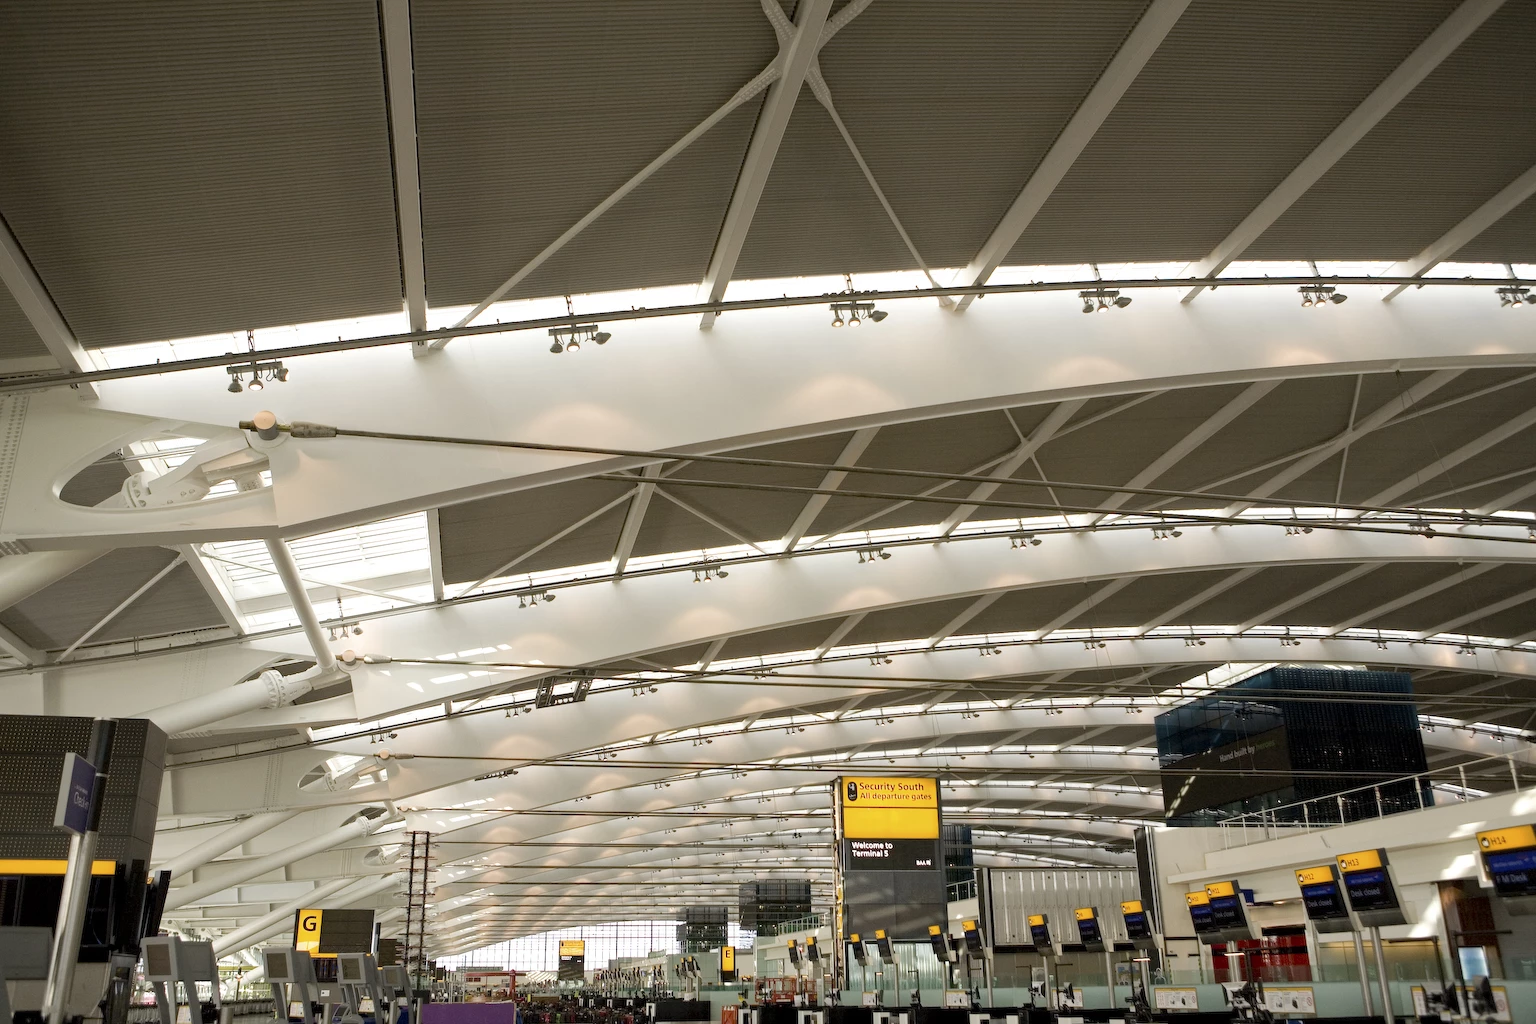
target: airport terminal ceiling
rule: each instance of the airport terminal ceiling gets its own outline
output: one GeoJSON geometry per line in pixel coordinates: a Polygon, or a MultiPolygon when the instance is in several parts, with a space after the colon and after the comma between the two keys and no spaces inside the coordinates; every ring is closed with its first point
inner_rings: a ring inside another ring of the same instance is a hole
{"type": "Polygon", "coordinates": [[[154,855],[175,868],[167,924],[235,951],[292,926],[279,908],[321,893],[389,909],[407,834],[429,830],[439,853],[435,950],[444,955],[576,923],[666,919],[684,905],[733,902],[743,880],[809,878],[818,904],[831,898],[831,778],[893,771],[941,778],[946,821],[972,825],[978,865],[1132,865],[1132,830],[1163,817],[1153,718],[1162,710],[1275,664],[1368,666],[1409,672],[1432,770],[1528,758],[1536,651],[1536,142],[1531,0],[1323,3],[668,0],[645,4],[408,1],[63,4],[25,1],[0,10],[0,551],[0,690],[11,713],[152,717],[172,734],[154,855]]]}

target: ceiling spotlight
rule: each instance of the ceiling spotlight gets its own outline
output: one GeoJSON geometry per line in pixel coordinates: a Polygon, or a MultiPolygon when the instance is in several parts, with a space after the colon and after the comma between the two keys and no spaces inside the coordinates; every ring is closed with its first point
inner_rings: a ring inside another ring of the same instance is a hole
{"type": "Polygon", "coordinates": [[[248,389],[254,392],[263,390],[265,385],[261,378],[258,374],[253,373],[248,389]]]}
{"type": "Polygon", "coordinates": [[[553,354],[560,354],[565,350],[563,345],[558,339],[550,345],[549,351],[553,354]]]}
{"type": "Polygon", "coordinates": [[[873,564],[876,560],[888,560],[892,555],[882,547],[874,546],[857,548],[858,560],[859,564],[869,563],[873,564]]]}
{"type": "Polygon", "coordinates": [[[832,327],[840,327],[844,325],[857,326],[865,319],[879,323],[889,315],[886,311],[876,309],[872,302],[841,301],[832,303],[830,307],[833,313],[832,327]]]}
{"type": "Polygon", "coordinates": [[[563,351],[575,352],[580,350],[583,342],[589,341],[599,345],[604,345],[612,338],[611,333],[600,330],[597,324],[585,324],[566,327],[549,328],[548,334],[553,340],[548,350],[553,354],[558,354],[563,351]]]}
{"type": "Polygon", "coordinates": [[[1506,308],[1516,308],[1533,303],[1533,297],[1530,291],[1523,286],[1501,286],[1495,290],[1500,300],[1500,306],[1506,308]]]}
{"type": "Polygon", "coordinates": [[[592,340],[598,345],[604,345],[612,337],[611,333],[604,331],[598,331],[592,336],[592,340]]]}
{"type": "Polygon", "coordinates": [[[1032,533],[1015,533],[1010,536],[1010,547],[1014,549],[1020,549],[1030,546],[1039,546],[1041,543],[1041,539],[1032,533]]]}
{"type": "Polygon", "coordinates": [[[1152,528],[1153,538],[1157,540],[1166,539],[1175,539],[1182,536],[1182,532],[1176,528],[1170,528],[1166,526],[1152,528]]]}
{"type": "Polygon", "coordinates": [[[244,389],[242,384],[238,378],[232,375],[230,383],[227,390],[232,393],[241,393],[244,389]]]}
{"type": "Polygon", "coordinates": [[[1314,307],[1321,308],[1327,304],[1338,304],[1347,300],[1347,295],[1336,291],[1335,286],[1323,284],[1308,284],[1299,286],[1298,291],[1302,298],[1302,306],[1310,308],[1314,307]]]}
{"type": "Polygon", "coordinates": [[[1112,289],[1097,288],[1080,292],[1079,297],[1083,302],[1083,313],[1089,313],[1107,310],[1113,307],[1122,309],[1128,307],[1132,301],[1131,297],[1121,295],[1118,290],[1112,289]]]}

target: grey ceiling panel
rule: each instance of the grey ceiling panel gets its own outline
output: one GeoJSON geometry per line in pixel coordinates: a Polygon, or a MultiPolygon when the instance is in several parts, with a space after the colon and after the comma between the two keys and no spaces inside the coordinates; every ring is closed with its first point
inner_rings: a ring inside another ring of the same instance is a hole
{"type": "MultiPolygon", "coordinates": [[[[1366,622],[1361,626],[1420,631],[1430,629],[1510,598],[1536,591],[1536,568],[1522,565],[1503,565],[1459,583],[1426,598],[1366,622]]],[[[1524,626],[1515,625],[1513,635],[1521,635],[1536,628],[1536,621],[1531,616],[1532,609],[1527,605],[1524,609],[1524,626]]],[[[1439,578],[1450,577],[1456,567],[1440,567],[1439,578]]],[[[1473,632],[1470,626],[1456,626],[1452,632],[1473,632]]],[[[1399,593],[1404,593],[1413,588],[1404,586],[1399,593]]]]}
{"type": "MultiPolygon", "coordinates": [[[[1536,60],[1532,60],[1529,33],[1534,7],[1528,2],[1506,3],[1419,85],[1250,248],[1249,258],[1405,259],[1417,254],[1536,162],[1536,133],[1526,128],[1536,116],[1536,60]]],[[[1508,228],[1478,240],[1481,258],[1501,261],[1520,260],[1536,252],[1536,238],[1514,236],[1508,228]]],[[[1466,251],[1453,258],[1472,258],[1466,251]]]]}
{"type": "Polygon", "coordinates": [[[0,209],[81,343],[111,345],[400,310],[401,288],[377,7],[371,0],[312,3],[296,0],[210,5],[192,0],[131,0],[113,4],[25,0],[0,7],[0,135],[0,209]]]}
{"type": "MultiPolygon", "coordinates": [[[[1347,585],[1290,610],[1282,616],[1283,623],[1325,627],[1335,626],[1354,619],[1373,608],[1395,600],[1416,589],[1437,583],[1453,574],[1458,567],[1435,562],[1400,562],[1382,564],[1365,576],[1347,585]]],[[[1381,626],[1385,628],[1401,620],[1401,612],[1392,612],[1384,622],[1371,621],[1362,625],[1381,626]]],[[[1444,598],[1444,590],[1437,597],[1444,598]]]]}
{"type": "MultiPolygon", "coordinates": [[[[1267,568],[1240,585],[1230,589],[1191,611],[1185,620],[1198,624],[1237,624],[1259,615],[1265,611],[1349,571],[1353,565],[1294,565],[1267,568]]],[[[1282,615],[1281,622],[1298,621],[1288,615],[1282,615]]]]}
{"type": "Polygon", "coordinates": [[[49,357],[49,352],[8,289],[0,286],[0,360],[34,357],[49,357]]]}
{"type": "MultiPolygon", "coordinates": [[[[175,554],[159,547],[116,549],[2,613],[0,621],[34,647],[56,650],[70,645],[175,558],[175,554]]],[[[139,636],[158,635],[222,624],[222,620],[188,567],[181,565],[94,635],[91,643],[139,636]]]]}
{"type": "Polygon", "coordinates": [[[742,280],[913,268],[915,264],[828,115],[807,89],[801,93],[742,249],[734,276],[742,280]]]}
{"type": "MultiPolygon", "coordinates": [[[[630,489],[622,483],[603,481],[577,481],[440,508],[439,518],[444,578],[449,583],[471,583],[512,559],[518,557],[630,489]]],[[[622,503],[608,514],[518,565],[520,571],[584,564],[612,557],[615,536],[611,529],[614,518],[621,522],[627,506],[622,503]]]]}
{"type": "Polygon", "coordinates": [[[1368,94],[1455,8],[1449,0],[1404,4],[1390,0],[1231,3],[1227,0],[1197,0],[1185,13],[1009,255],[1007,262],[1022,265],[1084,261],[1191,260],[1204,257],[1368,94]]]}
{"type": "Polygon", "coordinates": [[[822,642],[830,631],[830,627],[824,622],[816,621],[729,638],[719,657],[723,660],[813,649],[822,642]]]}
{"type": "MultiPolygon", "coordinates": [[[[840,642],[839,646],[889,642],[924,638],[932,635],[972,603],[975,599],[967,597],[868,613],[840,642]]],[[[839,620],[828,620],[827,631],[829,635],[839,620]]],[[[899,551],[892,557],[900,557],[899,551]]],[[[878,564],[873,569],[878,572],[878,564]]]]}
{"type": "MultiPolygon", "coordinates": [[[[419,0],[411,6],[428,293],[433,306],[477,303],[644,166],[714,111],[773,58],[778,49],[770,25],[757,4],[682,0],[629,4],[576,0],[509,5],[498,0],[419,0]]],[[[555,294],[694,281],[703,275],[761,99],[753,99],[593,226],[572,257],[555,263],[516,294],[555,294]]]]}
{"type": "MultiPolygon", "coordinates": [[[[1218,571],[1151,575],[1143,576],[1066,624],[1066,628],[1112,627],[1138,626],[1152,621],[1179,604],[1229,577],[1230,571],[1218,571]]],[[[1187,614],[1177,621],[1188,621],[1187,614]]]]}
{"type": "Polygon", "coordinates": [[[84,506],[94,506],[103,500],[121,491],[122,485],[129,475],[127,467],[121,460],[106,459],[88,465],[68,481],[61,490],[60,497],[64,502],[84,506]]]}
{"type": "Polygon", "coordinates": [[[1457,261],[1488,261],[1522,263],[1536,262],[1536,198],[1532,196],[1452,256],[1457,261]]]}
{"type": "MultiPolygon", "coordinates": [[[[1017,0],[947,0],[943,3],[876,3],[852,22],[823,51],[821,63],[840,115],[925,260],[933,267],[963,266],[975,255],[1144,9],[1146,0],[1101,0],[1092,4],[1024,3],[1017,0]]],[[[786,137],[780,160],[797,172],[785,176],[784,186],[801,185],[796,202],[775,208],[793,215],[793,226],[817,234],[819,253],[833,230],[849,233],[829,270],[866,270],[911,267],[912,261],[898,241],[893,249],[884,213],[868,201],[869,190],[855,167],[849,198],[828,194],[817,179],[803,176],[819,157],[799,151],[807,143],[827,150],[824,160],[846,159],[847,149],[822,110],[805,111],[805,100],[795,115],[828,127],[786,137]]]]}

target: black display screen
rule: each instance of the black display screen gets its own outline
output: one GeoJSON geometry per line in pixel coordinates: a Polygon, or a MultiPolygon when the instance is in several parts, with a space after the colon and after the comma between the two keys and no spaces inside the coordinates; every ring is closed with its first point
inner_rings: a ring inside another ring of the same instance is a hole
{"type": "Polygon", "coordinates": [[[1049,948],[1052,944],[1049,928],[1048,924],[1032,924],[1029,926],[1032,943],[1038,947],[1049,948]]]}
{"type": "Polygon", "coordinates": [[[1242,895],[1235,895],[1228,896],[1210,896],[1208,907],[1211,917],[1211,926],[1216,929],[1243,929],[1247,927],[1242,895]]]}
{"type": "Polygon", "coordinates": [[[907,871],[932,871],[940,862],[939,841],[927,839],[844,839],[844,865],[850,870],[907,871]]]}
{"type": "Polygon", "coordinates": [[[1095,918],[1077,919],[1077,924],[1080,940],[1085,945],[1102,944],[1102,938],[1098,920],[1095,918]]]}
{"type": "Polygon", "coordinates": [[[1286,730],[1283,726],[1165,764],[1161,770],[1166,817],[1173,818],[1251,798],[1289,786],[1291,766],[1286,730]]]}
{"type": "Polygon", "coordinates": [[[323,954],[352,953],[372,953],[374,948],[374,922],[375,912],[371,910],[337,910],[323,910],[317,953],[323,954]]]}
{"type": "Polygon", "coordinates": [[[1220,926],[1215,924],[1211,907],[1209,903],[1188,906],[1193,926],[1197,934],[1201,934],[1219,930],[1220,926]]]}
{"type": "Polygon", "coordinates": [[[1130,913],[1123,915],[1127,936],[1132,941],[1151,939],[1153,934],[1145,911],[1130,913]]]}
{"type": "Polygon", "coordinates": [[[1493,881],[1496,892],[1501,896],[1514,897],[1536,894],[1536,847],[1521,850],[1484,854],[1484,860],[1489,874],[1493,881]]]}
{"type": "Polygon", "coordinates": [[[1345,904],[1339,885],[1335,882],[1329,881],[1322,883],[1301,886],[1301,892],[1308,918],[1315,921],[1341,920],[1348,917],[1348,908],[1345,904]]]}
{"type": "Polygon", "coordinates": [[[1344,887],[1351,907],[1357,911],[1390,910],[1399,909],[1399,903],[1393,886],[1384,867],[1361,871],[1343,873],[1344,887]]]}

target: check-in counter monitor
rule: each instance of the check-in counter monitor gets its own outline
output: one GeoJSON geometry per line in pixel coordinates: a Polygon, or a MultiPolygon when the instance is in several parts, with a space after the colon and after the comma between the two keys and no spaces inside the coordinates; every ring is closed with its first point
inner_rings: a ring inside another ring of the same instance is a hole
{"type": "Polygon", "coordinates": [[[1122,919],[1128,939],[1139,949],[1155,948],[1155,936],[1150,916],[1140,900],[1121,902],[1120,906],[1122,919]]]}
{"type": "Polygon", "coordinates": [[[1103,952],[1106,947],[1096,908],[1092,907],[1074,908],[1074,917],[1080,942],[1089,952],[1103,952]]]}
{"type": "Polygon", "coordinates": [[[868,960],[866,947],[859,933],[852,933],[849,938],[849,946],[852,956],[857,964],[861,966],[867,966],[868,960]]]}
{"type": "Polygon", "coordinates": [[[1043,955],[1061,956],[1061,946],[1053,931],[1047,915],[1043,914],[1028,915],[1027,922],[1031,942],[1037,952],[1043,955]]]}
{"type": "Polygon", "coordinates": [[[1477,833],[1477,841],[1485,873],[1507,910],[1516,915],[1536,914],[1536,826],[1527,824],[1477,833]]]}
{"type": "Polygon", "coordinates": [[[882,928],[875,931],[875,943],[877,952],[881,961],[887,964],[894,963],[893,947],[890,939],[882,928]]]}
{"type": "Polygon", "coordinates": [[[1306,915],[1315,930],[1320,933],[1352,931],[1353,925],[1337,869],[1336,864],[1325,864],[1296,870],[1295,875],[1301,894],[1306,915]]]}
{"type": "Polygon", "coordinates": [[[1377,849],[1344,854],[1336,858],[1342,885],[1350,907],[1361,924],[1370,927],[1379,927],[1406,924],[1407,919],[1395,887],[1385,849],[1377,849]]]}
{"type": "Polygon", "coordinates": [[[936,958],[942,962],[947,962],[951,960],[951,951],[948,938],[941,926],[931,924],[928,929],[929,933],[930,943],[936,958]]]}

